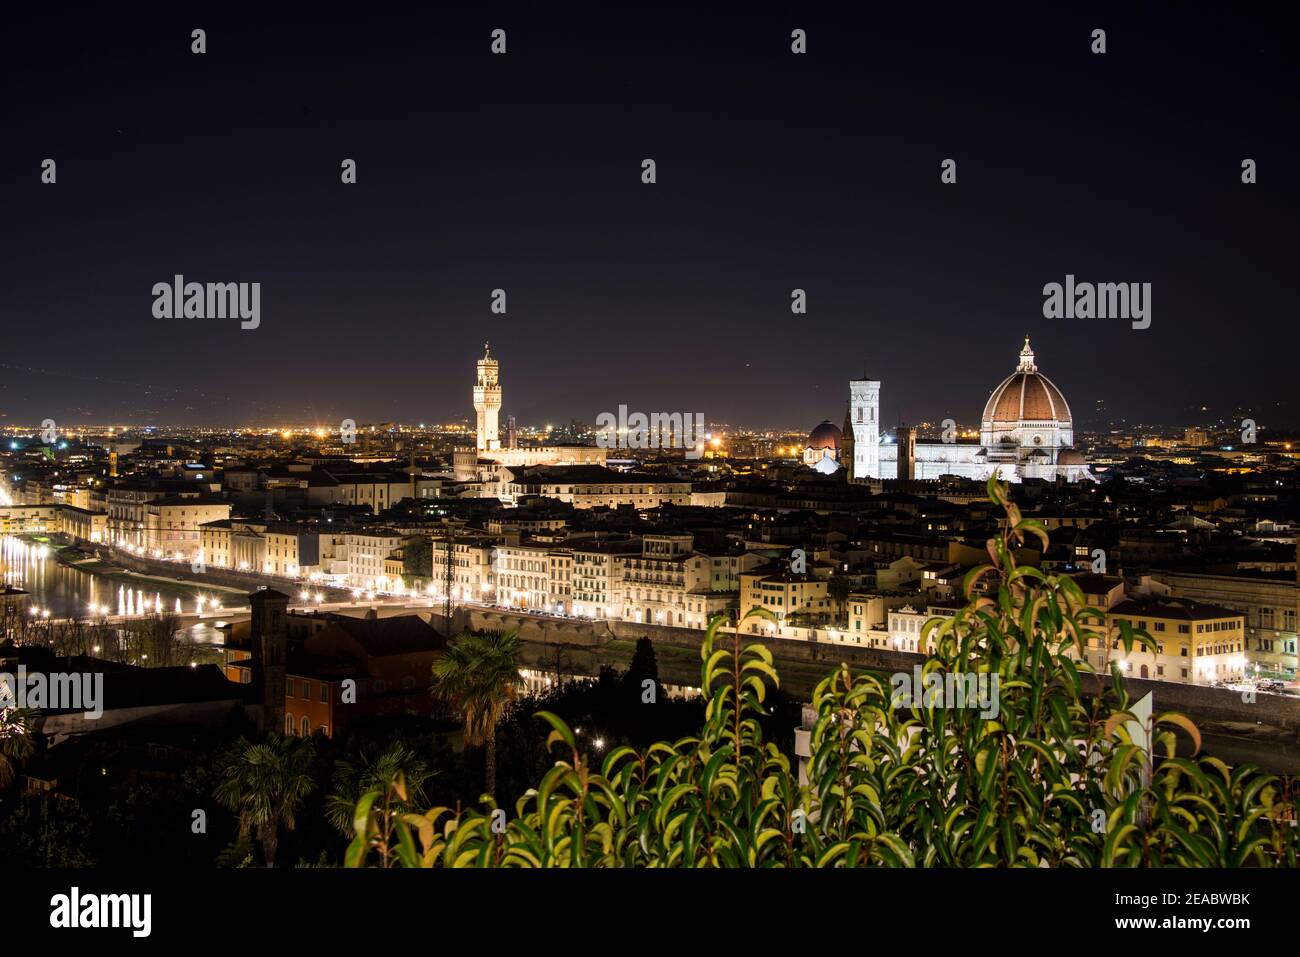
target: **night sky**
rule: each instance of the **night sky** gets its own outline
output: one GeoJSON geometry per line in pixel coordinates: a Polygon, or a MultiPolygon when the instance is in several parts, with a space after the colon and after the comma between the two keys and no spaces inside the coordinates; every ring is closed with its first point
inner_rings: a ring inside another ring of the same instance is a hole
{"type": "Polygon", "coordinates": [[[383,5],[219,6],[206,13],[112,4],[90,12],[12,6],[0,37],[4,129],[1,141],[0,424],[119,422],[202,425],[461,420],[469,414],[474,363],[486,338],[501,361],[505,412],[528,424],[584,419],[615,409],[702,411],[710,421],[799,426],[843,418],[848,378],[883,379],[883,422],[977,418],[989,391],[1013,369],[1024,334],[1083,422],[1101,397],[1112,415],[1179,425],[1247,409],[1265,426],[1296,426],[1296,181],[1300,179],[1294,32],[1265,12],[1228,18],[1151,4],[1144,13],[1063,14],[1026,7],[897,13],[878,5],[621,5],[424,5],[402,12],[383,5]],[[1152,282],[1152,328],[1138,332],[1122,319],[1044,319],[1042,287],[1070,273],[1082,282],[1152,282]],[[242,332],[236,319],[154,319],[152,285],[179,273],[196,282],[261,282],[261,328],[242,332]],[[958,184],[940,184],[940,160],[957,159],[958,184]],[[807,290],[808,316],[790,314],[790,291],[807,290]],[[490,291],[507,290],[508,315],[490,314],[490,291]],[[790,53],[790,30],[807,30],[808,55],[790,53]],[[358,161],[358,185],[339,182],[344,157],[358,161]],[[507,30],[508,54],[489,54],[494,27],[507,30]],[[1092,28],[1107,29],[1107,54],[1090,53],[1092,28]],[[1257,160],[1259,184],[1241,184],[1241,161],[1257,160]],[[57,185],[40,184],[40,162],[57,160],[57,185]],[[207,54],[189,52],[194,27],[207,30],[207,54]],[[644,157],[657,160],[658,183],[641,184],[644,157]]]}

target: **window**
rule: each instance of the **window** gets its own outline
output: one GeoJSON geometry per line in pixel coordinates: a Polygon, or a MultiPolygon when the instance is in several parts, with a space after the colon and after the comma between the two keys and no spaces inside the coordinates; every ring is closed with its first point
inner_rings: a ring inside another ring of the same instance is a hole
{"type": "Polygon", "coordinates": [[[294,696],[295,683],[293,678],[288,678],[286,684],[286,696],[290,697],[294,696]]]}
{"type": "Polygon", "coordinates": [[[301,720],[301,735],[305,738],[311,736],[310,721],[308,717],[304,715],[301,720]]]}
{"type": "Polygon", "coordinates": [[[295,735],[295,727],[294,716],[290,713],[286,713],[285,720],[285,731],[286,735],[295,735]]]}
{"type": "Polygon", "coordinates": [[[309,681],[304,679],[302,683],[301,697],[306,700],[311,700],[311,686],[309,681]]]}
{"type": "Polygon", "coordinates": [[[323,681],[319,687],[319,701],[323,703],[328,703],[328,686],[323,681]]]}

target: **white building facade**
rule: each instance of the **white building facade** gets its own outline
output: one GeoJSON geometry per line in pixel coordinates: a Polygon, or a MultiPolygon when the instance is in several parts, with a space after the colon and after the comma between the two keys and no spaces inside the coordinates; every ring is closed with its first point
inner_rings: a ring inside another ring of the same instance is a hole
{"type": "Polygon", "coordinates": [[[902,478],[937,479],[946,474],[984,481],[995,475],[1003,481],[1018,482],[1025,478],[1094,480],[1083,455],[1074,449],[1074,432],[1071,412],[1060,390],[1037,367],[1035,355],[1026,336],[1016,369],[992,391],[982,412],[979,442],[915,442],[910,475],[900,475],[898,447],[891,436],[882,437],[879,428],[881,383],[872,379],[850,381],[849,423],[853,431],[853,481],[902,478]]]}

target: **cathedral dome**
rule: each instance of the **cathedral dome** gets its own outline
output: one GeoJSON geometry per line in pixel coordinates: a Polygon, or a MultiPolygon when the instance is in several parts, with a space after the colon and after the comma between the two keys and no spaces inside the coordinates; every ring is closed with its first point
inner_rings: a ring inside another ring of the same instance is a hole
{"type": "Polygon", "coordinates": [[[818,450],[825,449],[830,449],[837,452],[841,449],[842,441],[842,431],[828,420],[825,420],[810,432],[805,448],[818,450]]]}
{"type": "Polygon", "coordinates": [[[986,404],[982,420],[995,426],[1016,426],[1022,423],[1052,422],[1067,426],[1072,424],[1072,418],[1067,404],[1059,389],[1044,375],[1037,370],[1033,352],[1026,337],[1019,364],[1015,372],[994,389],[986,404]]]}
{"type": "Polygon", "coordinates": [[[1085,456],[1080,452],[1074,449],[1070,448],[1062,451],[1058,457],[1057,464],[1061,466],[1086,466],[1087,462],[1085,456]]]}

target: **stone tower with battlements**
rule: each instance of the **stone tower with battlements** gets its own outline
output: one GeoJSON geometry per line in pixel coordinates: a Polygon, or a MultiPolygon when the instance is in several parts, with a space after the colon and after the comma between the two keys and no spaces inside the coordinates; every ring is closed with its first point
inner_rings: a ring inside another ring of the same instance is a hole
{"type": "Polygon", "coordinates": [[[485,354],[477,363],[477,376],[473,392],[473,402],[477,415],[477,434],[476,447],[479,452],[500,450],[499,417],[502,401],[498,361],[490,356],[489,344],[485,342],[485,354]]]}

